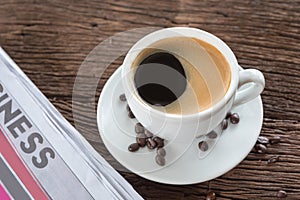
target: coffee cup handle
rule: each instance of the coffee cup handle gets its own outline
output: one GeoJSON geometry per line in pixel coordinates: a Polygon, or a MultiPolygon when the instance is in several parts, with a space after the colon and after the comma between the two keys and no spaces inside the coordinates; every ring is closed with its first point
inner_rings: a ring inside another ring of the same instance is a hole
{"type": "Polygon", "coordinates": [[[253,69],[245,69],[247,70],[243,70],[239,71],[239,82],[233,106],[237,106],[245,103],[250,101],[260,95],[260,94],[263,90],[265,85],[265,80],[263,74],[259,70],[253,69]]]}

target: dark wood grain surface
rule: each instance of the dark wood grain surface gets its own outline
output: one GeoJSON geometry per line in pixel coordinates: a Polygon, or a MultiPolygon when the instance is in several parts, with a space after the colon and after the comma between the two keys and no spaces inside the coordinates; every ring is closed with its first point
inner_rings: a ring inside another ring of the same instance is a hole
{"type": "MultiPolygon", "coordinates": [[[[253,151],[236,167],[226,174],[216,179],[199,184],[184,186],[173,186],[161,184],[146,180],[126,171],[120,170],[122,174],[145,199],[205,199],[206,191],[213,190],[216,194],[218,199],[275,199],[278,190],[285,190],[288,195],[286,199],[300,199],[300,66],[300,1],[289,0],[267,1],[253,0],[239,1],[235,0],[217,1],[180,0],[168,1],[157,0],[149,1],[137,1],[133,0],[119,1],[104,0],[100,1],[92,0],[88,1],[30,0],[1,0],[0,5],[0,44],[64,116],[73,124],[72,105],[72,95],[74,82],[79,68],[85,58],[93,48],[113,34],[137,28],[156,27],[189,26],[206,30],[216,35],[225,41],[232,49],[243,67],[260,69],[264,74],[266,79],[266,88],[262,95],[264,106],[264,120],[261,134],[268,137],[279,136],[283,139],[280,144],[269,147],[265,155],[258,154],[253,151]],[[272,155],[280,155],[280,161],[267,166],[266,162],[272,155]]],[[[106,152],[98,134],[95,116],[90,116],[86,111],[85,106],[78,96],[78,101],[74,100],[74,110],[82,115],[76,127],[95,148],[101,153],[106,152]]],[[[124,53],[108,67],[97,86],[96,101],[108,77],[121,65],[124,53]]],[[[108,160],[118,169],[117,164],[107,155],[108,160]]],[[[92,107],[96,107],[96,102],[90,102],[92,107]]]]}

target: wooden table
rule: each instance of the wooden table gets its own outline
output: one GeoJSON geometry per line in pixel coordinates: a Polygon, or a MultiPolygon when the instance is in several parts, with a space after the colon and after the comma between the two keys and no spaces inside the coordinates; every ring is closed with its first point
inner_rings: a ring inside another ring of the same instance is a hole
{"type": "MultiPolygon", "coordinates": [[[[219,178],[199,184],[183,186],[174,186],[161,184],[146,180],[136,175],[120,170],[122,174],[145,199],[205,199],[206,192],[210,190],[215,192],[218,199],[274,199],[278,190],[285,190],[288,195],[287,199],[300,199],[300,81],[300,1],[287,0],[271,1],[248,0],[242,1],[227,0],[219,1],[178,0],[170,1],[155,0],[151,1],[136,1],[132,0],[120,1],[103,0],[99,1],[62,1],[56,0],[50,1],[30,0],[26,1],[8,0],[0,2],[0,44],[11,56],[37,86],[69,121],[74,124],[72,113],[72,96],[73,86],[78,69],[85,58],[94,47],[109,37],[121,32],[136,28],[185,26],[201,28],[215,34],[226,42],[232,49],[236,55],[240,64],[246,68],[257,68],[264,73],[266,80],[266,88],[262,95],[264,106],[264,120],[261,135],[269,137],[279,136],[283,139],[280,144],[270,146],[265,154],[261,155],[253,151],[235,168],[219,178]],[[280,160],[270,165],[265,162],[273,155],[280,155],[280,160]]],[[[105,151],[98,133],[95,116],[90,117],[85,111],[85,106],[75,99],[74,109],[81,114],[76,127],[99,152],[105,151]]],[[[108,67],[99,83],[96,94],[96,101],[108,77],[122,64],[124,53],[108,67]]],[[[116,164],[107,156],[111,163],[118,168],[116,164]]],[[[90,103],[95,108],[97,101],[90,103]]]]}

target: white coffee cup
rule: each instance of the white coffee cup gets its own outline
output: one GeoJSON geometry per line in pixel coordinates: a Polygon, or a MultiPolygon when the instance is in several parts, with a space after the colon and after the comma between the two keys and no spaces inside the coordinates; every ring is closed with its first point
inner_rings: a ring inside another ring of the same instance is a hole
{"type": "Polygon", "coordinates": [[[122,66],[122,82],[128,104],[136,118],[146,129],[159,136],[168,140],[172,140],[175,138],[179,141],[183,142],[206,134],[218,126],[225,117],[227,112],[231,110],[233,106],[237,106],[245,103],[257,97],[263,91],[265,83],[264,77],[262,73],[255,69],[240,70],[236,57],[229,47],[220,39],[213,35],[205,31],[194,28],[182,27],[176,27],[158,30],[144,37],[135,44],[130,50],[126,56],[122,66]],[[231,79],[229,87],[223,98],[211,107],[207,109],[194,114],[174,114],[168,113],[155,109],[141,99],[138,94],[133,82],[134,72],[132,68],[133,63],[139,54],[146,48],[158,41],[172,37],[184,37],[195,38],[206,42],[217,48],[224,56],[229,64],[231,73],[231,79]],[[248,85],[244,87],[240,86],[248,85]]]}

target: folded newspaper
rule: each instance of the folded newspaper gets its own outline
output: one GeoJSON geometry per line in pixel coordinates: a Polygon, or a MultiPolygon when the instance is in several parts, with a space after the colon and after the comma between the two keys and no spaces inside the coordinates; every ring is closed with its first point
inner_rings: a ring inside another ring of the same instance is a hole
{"type": "Polygon", "coordinates": [[[22,200],[33,199],[76,200],[103,199],[107,200],[114,199],[142,199],[134,190],[131,185],[106,162],[89,144],[81,135],[54,107],[4,51],[1,47],[0,50],[0,200],[7,200],[11,199],[22,200]]]}

